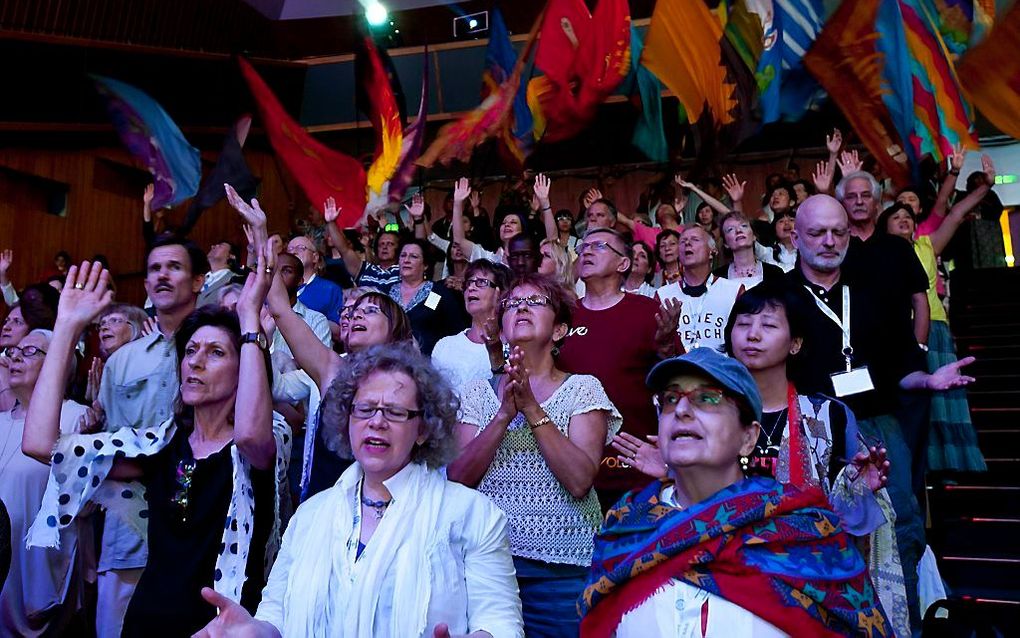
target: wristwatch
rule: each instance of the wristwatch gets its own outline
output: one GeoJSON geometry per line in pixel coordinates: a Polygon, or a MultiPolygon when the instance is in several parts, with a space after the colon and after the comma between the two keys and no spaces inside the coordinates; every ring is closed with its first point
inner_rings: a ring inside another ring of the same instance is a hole
{"type": "Polygon", "coordinates": [[[268,343],[264,334],[260,332],[251,332],[242,334],[240,341],[241,346],[248,343],[253,343],[264,351],[268,351],[268,343]]]}

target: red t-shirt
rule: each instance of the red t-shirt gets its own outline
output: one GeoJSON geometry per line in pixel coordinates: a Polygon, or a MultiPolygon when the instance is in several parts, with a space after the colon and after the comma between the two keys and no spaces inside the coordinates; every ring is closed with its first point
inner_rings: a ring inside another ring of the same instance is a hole
{"type": "MultiPolygon", "coordinates": [[[[557,366],[566,372],[592,375],[599,379],[608,395],[623,417],[622,430],[642,440],[649,434],[657,434],[657,417],[652,401],[652,392],[646,388],[645,379],[650,369],[659,359],[654,338],[657,324],[655,318],[659,305],[654,299],[628,293],[612,308],[595,311],[586,308],[579,301],[573,316],[573,325],[557,359],[557,366]]],[[[596,490],[623,491],[646,485],[651,479],[640,472],[618,463],[615,449],[606,447],[595,484],[596,490]]]]}

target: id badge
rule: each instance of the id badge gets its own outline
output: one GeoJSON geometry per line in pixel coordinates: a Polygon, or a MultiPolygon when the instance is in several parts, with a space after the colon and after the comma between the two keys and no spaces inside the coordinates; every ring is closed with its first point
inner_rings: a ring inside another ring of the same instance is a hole
{"type": "Polygon", "coordinates": [[[440,295],[434,292],[430,292],[425,301],[424,300],[424,305],[428,308],[435,311],[442,299],[440,295]]]}
{"type": "Polygon", "coordinates": [[[843,397],[874,390],[874,385],[867,366],[866,366],[849,371],[831,374],[834,391],[837,397],[843,397]]]}

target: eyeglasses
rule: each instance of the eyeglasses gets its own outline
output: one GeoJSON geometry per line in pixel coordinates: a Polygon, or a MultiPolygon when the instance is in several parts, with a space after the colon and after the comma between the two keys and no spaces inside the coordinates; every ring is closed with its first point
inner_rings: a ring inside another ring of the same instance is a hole
{"type": "Polygon", "coordinates": [[[343,311],[343,316],[349,319],[353,318],[356,312],[360,312],[363,316],[367,317],[381,313],[381,309],[377,306],[353,306],[343,311]]]}
{"type": "Polygon", "coordinates": [[[107,327],[113,327],[129,323],[127,319],[117,316],[109,316],[100,320],[97,324],[100,329],[107,327]]]}
{"type": "Polygon", "coordinates": [[[491,288],[495,289],[497,286],[495,282],[481,277],[473,277],[475,278],[466,279],[464,283],[465,288],[469,288],[473,285],[478,288],[491,288]]]}
{"type": "Polygon", "coordinates": [[[549,305],[552,301],[547,296],[535,294],[525,298],[515,297],[508,297],[501,302],[504,309],[516,308],[525,303],[530,307],[544,307],[549,305]]]}
{"type": "Polygon", "coordinates": [[[595,252],[605,252],[606,250],[610,250],[620,256],[625,257],[624,253],[613,247],[608,241],[600,240],[599,241],[583,242],[577,245],[577,254],[583,254],[588,248],[592,248],[595,252]]]}
{"type": "Polygon", "coordinates": [[[656,408],[660,411],[674,409],[684,396],[696,408],[708,411],[717,410],[724,402],[726,395],[722,389],[709,386],[698,386],[687,390],[681,390],[675,387],[668,388],[654,395],[654,401],[656,408]]]}
{"type": "Polygon", "coordinates": [[[361,420],[367,420],[373,418],[376,414],[381,412],[385,420],[392,422],[405,422],[413,418],[424,414],[424,410],[413,410],[398,406],[392,406],[374,405],[366,403],[354,403],[351,407],[351,417],[361,420]]]}
{"type": "Polygon", "coordinates": [[[13,346],[8,346],[3,352],[8,357],[12,359],[17,352],[24,358],[30,358],[39,355],[45,355],[46,351],[34,346],[27,346],[23,347],[13,346]]]}
{"type": "Polygon", "coordinates": [[[179,508],[182,522],[186,522],[189,502],[189,495],[196,463],[195,461],[186,461],[182,459],[178,464],[176,472],[176,481],[178,488],[172,499],[172,503],[179,508]]]}

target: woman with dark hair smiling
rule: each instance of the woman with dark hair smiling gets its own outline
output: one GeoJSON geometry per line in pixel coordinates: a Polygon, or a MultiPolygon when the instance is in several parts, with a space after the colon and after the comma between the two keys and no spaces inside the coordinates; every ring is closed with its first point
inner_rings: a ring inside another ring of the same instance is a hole
{"type": "Polygon", "coordinates": [[[254,610],[279,541],[278,485],[285,481],[290,442],[289,427],[273,420],[268,379],[269,364],[265,337],[260,331],[259,314],[270,283],[273,259],[260,254],[258,272],[249,275],[235,314],[215,308],[198,310],[186,318],[175,336],[180,378],[180,402],[174,415],[158,427],[147,430],[124,428],[114,432],[59,436],[59,407],[66,367],[79,334],[110,302],[109,273],[96,263],[71,268],[61,297],[55,332],[29,408],[22,447],[25,453],[52,466],[46,497],[28,536],[29,546],[54,546],[88,500],[104,505],[108,516],[117,516],[148,532],[148,563],[128,606],[122,635],[190,635],[211,620],[215,612],[201,599],[201,586],[214,587],[220,594],[254,610]]]}
{"type": "Polygon", "coordinates": [[[516,279],[503,296],[499,317],[503,336],[513,348],[505,372],[489,380],[476,380],[464,390],[457,436],[461,454],[448,467],[448,476],[489,496],[508,516],[510,541],[523,607],[525,629],[528,635],[553,637],[577,635],[574,607],[591,559],[592,539],[601,519],[600,505],[593,486],[605,446],[621,425],[621,417],[595,376],[569,374],[558,369],[555,358],[556,346],[565,338],[571,323],[571,293],[560,284],[537,274],[516,279]]]}

